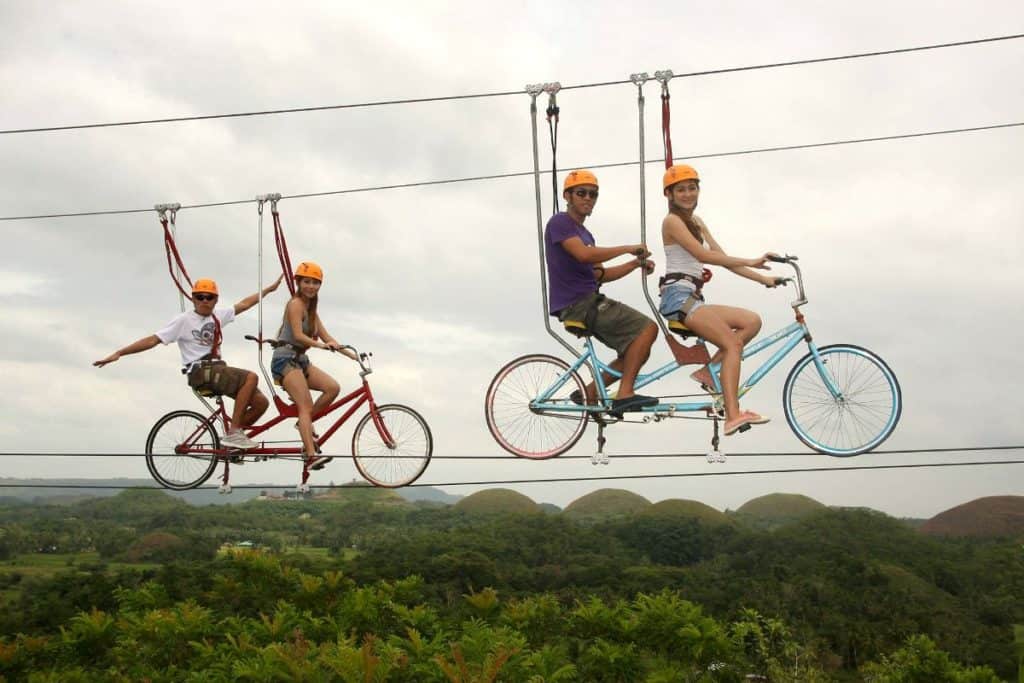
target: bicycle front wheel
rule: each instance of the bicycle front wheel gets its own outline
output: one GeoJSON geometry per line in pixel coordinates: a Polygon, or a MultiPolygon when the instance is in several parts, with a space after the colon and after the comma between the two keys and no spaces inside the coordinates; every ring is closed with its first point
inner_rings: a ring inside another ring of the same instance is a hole
{"type": "Polygon", "coordinates": [[[218,462],[217,457],[209,452],[219,448],[219,439],[211,419],[193,411],[179,410],[166,414],[158,420],[149,433],[146,443],[146,464],[153,478],[165,488],[176,490],[186,490],[200,486],[212,475],[218,462]],[[197,449],[204,453],[193,453],[197,449]]]}
{"type": "Polygon", "coordinates": [[[584,382],[576,372],[569,373],[569,365],[559,358],[542,354],[534,354],[515,359],[499,370],[489,386],[485,400],[485,414],[488,427],[492,435],[501,447],[519,457],[541,459],[554,457],[570,449],[581,437],[587,425],[587,414],[584,410],[558,411],[541,411],[531,407],[531,403],[568,373],[568,379],[547,401],[572,406],[570,395],[574,390],[584,393],[584,382]]]}
{"type": "Polygon", "coordinates": [[[854,345],[839,344],[823,347],[818,351],[822,364],[821,372],[810,353],[799,360],[787,377],[783,392],[784,410],[789,426],[803,443],[820,452],[834,456],[854,456],[870,451],[886,440],[896,427],[902,411],[901,389],[895,375],[880,357],[868,350],[854,345]],[[836,398],[826,384],[822,372],[826,373],[840,393],[836,398]]]}
{"type": "Polygon", "coordinates": [[[369,482],[378,487],[395,488],[411,484],[422,475],[429,463],[432,453],[432,436],[428,425],[423,417],[407,406],[396,404],[377,406],[376,413],[392,442],[389,446],[373,421],[373,414],[369,412],[362,417],[353,433],[352,449],[354,462],[358,472],[369,482]]]}

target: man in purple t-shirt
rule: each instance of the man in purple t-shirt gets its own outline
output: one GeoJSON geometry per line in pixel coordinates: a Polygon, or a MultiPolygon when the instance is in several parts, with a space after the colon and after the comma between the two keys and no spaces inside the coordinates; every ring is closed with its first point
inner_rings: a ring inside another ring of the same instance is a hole
{"type": "MultiPolygon", "coordinates": [[[[620,279],[643,265],[639,257],[619,265],[604,267],[603,261],[632,253],[645,259],[651,254],[643,244],[597,247],[594,237],[582,224],[593,211],[598,195],[597,177],[589,170],[574,170],[567,175],[562,189],[567,211],[557,213],[548,221],[545,232],[545,247],[549,284],[550,313],[562,320],[588,320],[588,332],[606,345],[616,350],[619,356],[610,366],[622,374],[617,397],[612,403],[611,413],[620,413],[658,404],[657,398],[634,394],[634,383],[639,370],[648,358],[659,329],[652,320],[626,305],[599,294],[599,284],[620,279]]],[[[586,386],[586,401],[591,404],[596,403],[596,385],[592,382],[586,386]]],[[[573,400],[581,404],[585,398],[574,391],[573,400]]],[[[647,273],[653,272],[653,262],[647,260],[647,273]]],[[[615,380],[606,374],[603,378],[607,385],[615,380]]]]}

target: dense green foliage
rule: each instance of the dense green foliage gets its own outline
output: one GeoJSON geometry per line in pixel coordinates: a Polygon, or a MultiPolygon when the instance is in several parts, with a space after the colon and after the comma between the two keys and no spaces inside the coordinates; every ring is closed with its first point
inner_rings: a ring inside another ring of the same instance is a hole
{"type": "Polygon", "coordinates": [[[0,678],[43,680],[223,680],[482,681],[733,681],[754,673],[771,680],[988,681],[1015,679],[1024,653],[1024,635],[1013,624],[1024,624],[1024,557],[1019,543],[926,537],[886,515],[862,510],[823,510],[771,531],[748,525],[705,521],[693,505],[666,505],[658,512],[585,519],[537,512],[518,514],[364,502],[273,501],[195,508],[157,492],[127,491],[114,498],[57,506],[0,505],[0,678]],[[26,553],[88,553],[99,560],[37,573],[15,568],[26,553]],[[244,541],[260,550],[217,552],[244,541]]]}

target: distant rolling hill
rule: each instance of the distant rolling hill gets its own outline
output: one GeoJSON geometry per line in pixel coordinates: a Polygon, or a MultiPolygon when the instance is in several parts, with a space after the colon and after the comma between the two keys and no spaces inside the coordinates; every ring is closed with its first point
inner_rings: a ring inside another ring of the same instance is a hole
{"type": "Polygon", "coordinates": [[[650,506],[651,502],[646,498],[638,494],[623,489],[600,489],[576,499],[564,509],[564,515],[575,518],[601,518],[633,514],[650,506]]]}
{"type": "Polygon", "coordinates": [[[454,509],[470,513],[498,514],[505,513],[539,513],[542,509],[530,497],[510,489],[496,488],[476,492],[460,500],[454,505],[454,509]]]}
{"type": "Polygon", "coordinates": [[[734,514],[737,520],[755,527],[764,528],[775,528],[827,509],[825,505],[811,498],[798,494],[775,493],[759,497],[749,501],[736,510],[734,514]]]}
{"type": "Polygon", "coordinates": [[[726,514],[699,501],[680,499],[667,499],[653,504],[637,513],[642,517],[655,517],[663,519],[686,519],[693,518],[710,525],[732,525],[737,523],[726,514]]]}
{"type": "MultiPolygon", "coordinates": [[[[108,479],[28,479],[0,478],[0,498],[27,503],[67,504],[88,498],[101,498],[114,496],[125,488],[149,488],[156,485],[152,479],[128,479],[124,478],[108,479]],[[43,486],[56,488],[35,488],[43,486]]],[[[293,486],[282,487],[269,484],[251,484],[252,488],[234,488],[230,494],[224,495],[218,493],[215,479],[211,478],[205,488],[183,491],[162,490],[193,505],[224,504],[237,504],[258,498],[264,492],[276,497],[280,497],[295,490],[293,486]]],[[[432,487],[394,489],[399,496],[410,502],[427,501],[450,505],[459,501],[463,496],[454,495],[432,487]]],[[[312,490],[314,495],[327,493],[330,489],[313,485],[312,490]]]]}
{"type": "Polygon", "coordinates": [[[1007,537],[1024,536],[1024,496],[994,496],[977,499],[942,512],[932,518],[919,527],[919,532],[931,535],[971,537],[1007,537]]]}

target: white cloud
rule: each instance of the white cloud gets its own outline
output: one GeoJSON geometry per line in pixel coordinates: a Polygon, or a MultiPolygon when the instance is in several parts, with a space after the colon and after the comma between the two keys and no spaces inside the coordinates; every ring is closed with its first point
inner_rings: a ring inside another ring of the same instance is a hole
{"type": "MultiPolygon", "coordinates": [[[[266,2],[162,5],[154,2],[0,6],[8,38],[0,47],[1,129],[511,90],[553,79],[568,85],[626,79],[632,72],[670,68],[679,73],[1002,35],[1024,18],[1020,2],[987,2],[985,12],[930,2],[769,5],[733,0],[699,7],[673,3],[625,4],[478,3],[361,5],[300,3],[286,13],[266,2]]],[[[862,343],[881,354],[899,373],[907,404],[893,447],[1021,441],[1012,388],[1024,380],[1014,347],[1024,325],[1014,298],[1021,290],[1020,129],[958,135],[702,160],[702,214],[726,249],[743,256],[774,248],[800,254],[813,301],[806,311],[817,341],[862,343]]],[[[542,329],[532,177],[282,201],[292,260],[314,259],[326,268],[322,315],[336,336],[374,352],[378,367],[371,379],[378,400],[408,403],[429,417],[440,455],[498,455],[482,417],[483,392],[498,367],[523,352],[562,353],[542,329]]],[[[526,170],[533,166],[526,94],[497,98],[60,133],[0,136],[0,213],[11,215],[246,199],[265,192],[299,193],[526,170]]],[[[90,361],[153,331],[178,311],[154,214],[1,223],[0,279],[4,433],[7,449],[137,450],[159,414],[194,402],[177,371],[176,351],[162,348],[97,371],[90,361]]],[[[674,80],[672,86],[674,152],[689,155],[1015,121],[1024,104],[1024,90],[1012,87],[1024,64],[1020,40],[947,50],[674,80]]],[[[724,509],[776,489],[801,492],[829,503],[870,505],[901,514],[929,514],[977,495],[1005,492],[1012,467],[962,470],[641,481],[627,486],[651,498],[690,496],[724,509]]],[[[217,278],[227,299],[236,300],[256,289],[257,215],[250,204],[180,212],[178,240],[191,275],[217,278]]],[[[562,91],[558,159],[561,167],[624,161],[637,157],[636,89],[630,85],[562,91]]],[[[532,463],[509,460],[433,462],[424,482],[670,471],[674,461],[619,461],[594,472],[585,459],[532,463]]],[[[638,172],[628,167],[601,170],[602,201],[589,223],[603,245],[639,240],[638,172]]],[[[695,452],[708,448],[707,424],[675,423],[613,429],[612,451],[695,452]]],[[[798,448],[778,405],[787,362],[746,400],[776,421],[727,444],[732,451],[798,448]]],[[[789,321],[788,292],[764,292],[719,272],[708,291],[714,301],[751,306],[774,328],[789,321]]],[[[254,348],[240,338],[258,327],[254,310],[228,329],[224,354],[235,364],[256,367],[254,348]]],[[[662,210],[657,163],[646,171],[648,235],[654,245],[662,210]]],[[[599,485],[522,485],[528,495],[562,504],[599,485]]],[[[660,156],[657,87],[647,86],[647,158],[660,156]]],[[[60,471],[86,475],[124,471],[124,462],[65,463],[60,471]]],[[[609,294],[646,311],[635,277],[608,286],[609,294]]],[[[347,386],[357,381],[350,365],[326,355],[314,358],[347,386]]],[[[276,330],[285,298],[279,292],[264,306],[264,331],[276,330]]],[[[239,473],[252,481],[295,476],[287,464],[239,473]]],[[[44,474],[40,461],[11,460],[4,472],[44,474]]],[[[663,380],[664,393],[691,391],[683,372],[663,380]]],[[[263,229],[266,278],[276,267],[268,225],[263,229]]],[[[541,168],[551,163],[541,119],[541,168]]],[[[588,455],[595,435],[587,434],[573,453],[588,455]]],[[[550,211],[549,181],[544,177],[542,213],[550,211]]],[[[667,362],[659,344],[651,364],[667,362]]]]}

